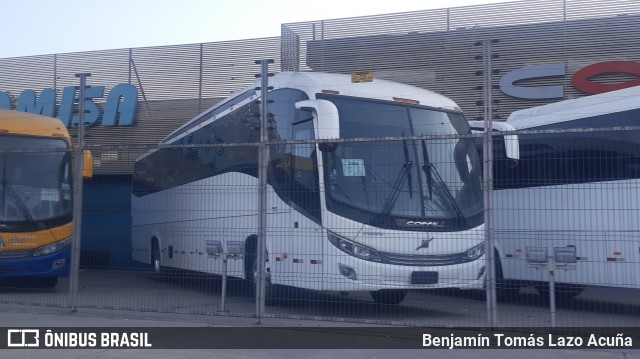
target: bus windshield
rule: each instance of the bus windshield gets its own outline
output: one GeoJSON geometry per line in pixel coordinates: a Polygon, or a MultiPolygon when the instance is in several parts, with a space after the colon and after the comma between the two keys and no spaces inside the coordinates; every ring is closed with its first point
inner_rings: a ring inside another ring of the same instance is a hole
{"type": "MultiPolygon", "coordinates": [[[[339,143],[333,151],[324,151],[324,173],[328,209],[336,214],[382,228],[399,228],[410,230],[448,231],[474,228],[482,223],[483,200],[480,176],[480,167],[473,142],[470,138],[425,139],[414,140],[347,142],[339,143]]],[[[467,134],[469,128],[462,114],[421,106],[391,102],[366,100],[341,96],[317,95],[336,104],[340,119],[340,135],[341,139],[467,134]]]]}
{"type": "Polygon", "coordinates": [[[57,220],[70,219],[72,212],[70,169],[71,163],[71,154],[62,150],[68,148],[67,143],[61,139],[51,139],[17,136],[3,136],[0,141],[0,222],[4,228],[12,228],[16,230],[35,230],[48,227],[48,222],[57,220]],[[1,152],[5,150],[21,150],[41,150],[43,151],[7,152],[1,152]]]}

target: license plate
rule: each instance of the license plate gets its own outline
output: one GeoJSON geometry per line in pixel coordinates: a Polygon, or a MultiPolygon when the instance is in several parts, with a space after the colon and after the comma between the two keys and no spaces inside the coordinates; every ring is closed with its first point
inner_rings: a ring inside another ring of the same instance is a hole
{"type": "Polygon", "coordinates": [[[438,274],[440,273],[433,271],[429,271],[431,272],[413,272],[411,276],[411,284],[437,284],[438,282],[438,274]]]}

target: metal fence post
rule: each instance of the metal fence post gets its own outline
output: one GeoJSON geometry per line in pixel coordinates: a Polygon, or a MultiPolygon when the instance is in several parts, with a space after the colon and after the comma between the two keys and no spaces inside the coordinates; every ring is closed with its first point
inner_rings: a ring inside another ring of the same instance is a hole
{"type": "Polygon", "coordinates": [[[555,276],[555,272],[556,266],[555,259],[551,258],[549,262],[547,263],[547,267],[549,275],[549,290],[550,312],[550,321],[551,328],[556,328],[556,299],[555,276]]]}
{"type": "Polygon", "coordinates": [[[79,73],[74,76],[79,78],[80,83],[79,94],[78,133],[77,146],[75,150],[76,154],[76,167],[74,173],[74,187],[73,192],[74,196],[73,207],[73,233],[72,238],[69,295],[70,301],[69,306],[73,312],[77,312],[77,303],[81,239],[82,217],[83,174],[84,166],[84,127],[86,78],[92,75],[89,73],[79,73]]]}
{"type": "Polygon", "coordinates": [[[268,134],[267,130],[268,120],[268,79],[269,75],[268,68],[269,64],[275,61],[266,59],[264,60],[257,60],[256,63],[261,65],[261,72],[257,77],[261,78],[261,82],[260,121],[261,121],[260,132],[259,163],[259,209],[258,238],[256,258],[257,263],[255,276],[257,276],[256,297],[256,318],[257,324],[261,324],[261,318],[264,312],[265,304],[266,268],[265,269],[266,255],[267,219],[267,170],[269,162],[268,134]]]}
{"type": "Polygon", "coordinates": [[[497,308],[496,287],[495,268],[494,241],[492,233],[492,208],[493,178],[493,161],[492,116],[491,75],[492,71],[491,66],[491,40],[483,40],[483,70],[484,124],[483,167],[484,189],[484,216],[485,230],[486,252],[486,292],[488,323],[489,327],[494,328],[497,326],[497,308]]]}
{"type": "Polygon", "coordinates": [[[223,271],[221,289],[221,307],[220,312],[223,313],[227,313],[226,306],[227,285],[228,277],[228,256],[226,252],[222,252],[221,257],[223,265],[223,271]]]}

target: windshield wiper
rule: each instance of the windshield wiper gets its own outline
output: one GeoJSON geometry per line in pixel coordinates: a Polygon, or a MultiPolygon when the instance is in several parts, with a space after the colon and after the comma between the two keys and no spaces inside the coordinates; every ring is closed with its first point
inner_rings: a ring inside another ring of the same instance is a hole
{"type": "MultiPolygon", "coordinates": [[[[391,193],[385,202],[382,209],[381,213],[384,217],[389,214],[393,208],[399,196],[402,184],[406,178],[408,181],[408,186],[410,198],[412,198],[413,188],[412,190],[411,176],[410,171],[414,164],[414,162],[409,159],[409,153],[407,144],[405,139],[403,142],[403,150],[405,159],[405,163],[402,168],[391,189],[391,193]]],[[[403,137],[405,132],[402,132],[403,137]]]]}
{"type": "Polygon", "coordinates": [[[3,163],[3,178],[1,182],[3,189],[3,199],[6,206],[6,192],[8,191],[11,196],[13,197],[17,207],[21,211],[28,222],[38,224],[38,226],[42,226],[40,222],[36,222],[32,215],[11,183],[6,176],[6,157],[3,163]]]}
{"type": "Polygon", "coordinates": [[[32,215],[20,197],[20,196],[16,191],[11,183],[7,179],[3,179],[2,184],[5,191],[7,190],[14,199],[17,206],[26,218],[28,222],[32,223],[36,223],[36,222],[32,215]]]}
{"type": "MultiPolygon", "coordinates": [[[[410,168],[413,164],[413,162],[409,160],[409,153],[407,144],[405,140],[403,140],[404,155],[406,164],[410,163],[409,167],[406,172],[408,174],[406,175],[409,193],[409,198],[412,198],[413,195],[412,180],[410,168]]],[[[404,133],[403,131],[403,135],[404,137],[404,133]]]]}
{"type": "Polygon", "coordinates": [[[431,165],[431,164],[425,141],[423,138],[421,145],[422,143],[422,150],[423,158],[425,162],[422,167],[423,172],[425,172],[426,176],[427,184],[429,195],[429,200],[432,200],[433,196],[433,180],[432,176],[431,171],[425,169],[426,164],[431,165]]]}
{"type": "Polygon", "coordinates": [[[390,195],[385,202],[381,212],[382,212],[382,215],[388,215],[393,208],[399,196],[400,191],[402,187],[402,183],[404,182],[405,178],[408,178],[410,170],[413,167],[414,163],[413,161],[408,161],[403,165],[401,170],[396,180],[392,186],[390,195]]]}
{"type": "Polygon", "coordinates": [[[428,151],[427,151],[425,142],[423,139],[422,144],[422,150],[425,163],[420,167],[426,175],[429,189],[430,199],[432,199],[432,189],[433,179],[432,175],[436,177],[437,182],[442,186],[442,190],[446,193],[443,195],[447,198],[454,210],[462,225],[466,225],[466,220],[463,213],[455,199],[451,193],[450,189],[446,183],[442,178],[434,164],[431,163],[428,158],[428,151]]]}

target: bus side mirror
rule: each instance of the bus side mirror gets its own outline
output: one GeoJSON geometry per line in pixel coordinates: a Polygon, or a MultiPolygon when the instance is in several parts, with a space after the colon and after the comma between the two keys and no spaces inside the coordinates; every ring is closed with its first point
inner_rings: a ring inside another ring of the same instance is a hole
{"type": "Polygon", "coordinates": [[[93,176],[93,159],[92,152],[89,150],[84,150],[83,153],[83,161],[84,165],[83,174],[83,178],[88,179],[92,178],[93,176]]]}
{"type": "MultiPolygon", "coordinates": [[[[503,139],[506,153],[506,157],[515,160],[519,160],[519,139],[517,135],[500,135],[503,139]]],[[[514,127],[504,122],[492,122],[492,127],[493,131],[509,131],[516,131],[514,127]]],[[[468,121],[473,133],[480,133],[484,131],[484,121],[468,121]]]]}
{"type": "Polygon", "coordinates": [[[300,101],[295,103],[295,108],[302,111],[314,112],[314,127],[317,139],[339,139],[339,118],[338,111],[335,105],[328,100],[308,100],[300,101]]]}

